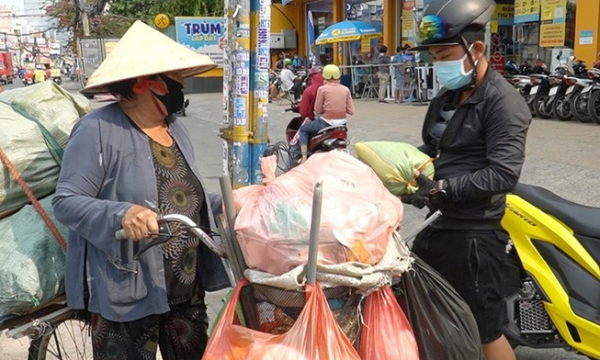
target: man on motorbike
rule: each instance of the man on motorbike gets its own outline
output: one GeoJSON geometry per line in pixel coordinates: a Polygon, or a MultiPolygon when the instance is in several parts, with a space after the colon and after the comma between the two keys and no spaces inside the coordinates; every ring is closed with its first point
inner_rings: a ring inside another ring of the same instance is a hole
{"type": "Polygon", "coordinates": [[[47,76],[46,77],[46,73],[43,69],[43,67],[42,65],[38,65],[37,64],[36,69],[33,74],[34,78],[34,81],[37,85],[37,83],[41,83],[45,81],[47,76]]]}
{"type": "Polygon", "coordinates": [[[304,119],[315,120],[315,111],[314,113],[316,97],[318,89],[324,84],[324,79],[321,73],[321,67],[316,66],[309,69],[308,80],[309,86],[305,89],[303,93],[302,100],[300,103],[299,109],[301,117],[304,119]]]}
{"type": "Polygon", "coordinates": [[[302,158],[301,163],[306,162],[308,155],[308,142],[310,135],[326,127],[346,124],[346,115],[354,113],[352,96],[349,89],[340,83],[341,73],[340,68],[333,64],[324,67],[323,71],[324,85],[318,89],[314,107],[316,118],[312,121],[301,126],[299,130],[299,138],[302,158]]]}
{"type": "Polygon", "coordinates": [[[432,211],[440,209],[443,215],[417,236],[413,248],[414,253],[430,264],[448,280],[469,305],[478,324],[485,360],[515,360],[515,354],[501,331],[507,321],[503,290],[503,267],[509,237],[500,224],[505,210],[506,194],[514,189],[518,181],[524,160],[526,135],[531,121],[530,111],[522,98],[499,73],[493,70],[485,56],[485,27],[492,17],[497,4],[492,0],[433,0],[426,9],[419,26],[420,46],[414,49],[428,49],[432,57],[437,78],[444,87],[432,101],[425,118],[422,133],[424,145],[420,148],[435,159],[435,182],[416,172],[419,189],[416,194],[403,197],[403,201],[419,207],[429,206],[432,211]]]}

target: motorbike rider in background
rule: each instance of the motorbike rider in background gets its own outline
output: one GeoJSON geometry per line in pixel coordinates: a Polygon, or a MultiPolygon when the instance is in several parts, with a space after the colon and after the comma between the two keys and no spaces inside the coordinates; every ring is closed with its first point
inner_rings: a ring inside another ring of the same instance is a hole
{"type": "Polygon", "coordinates": [[[433,0],[425,10],[419,26],[420,45],[412,50],[428,50],[432,57],[436,76],[443,88],[432,101],[425,118],[422,133],[424,145],[420,148],[434,158],[435,174],[433,181],[418,173],[419,190],[416,194],[403,197],[403,201],[420,208],[427,206],[433,211],[440,209],[443,215],[417,236],[412,250],[446,278],[470,306],[478,325],[485,360],[515,360],[515,355],[502,330],[507,321],[503,290],[503,265],[507,258],[508,235],[500,225],[505,209],[506,194],[517,185],[525,158],[526,135],[531,121],[531,114],[524,100],[499,73],[493,70],[486,58],[485,26],[490,21],[496,7],[494,0],[433,0]]]}
{"type": "Polygon", "coordinates": [[[308,75],[308,87],[304,90],[301,101],[299,107],[300,116],[304,119],[313,120],[315,119],[315,103],[318,89],[324,84],[324,79],[321,73],[321,68],[317,66],[310,68],[308,75]]]}
{"type": "Polygon", "coordinates": [[[308,142],[310,135],[317,132],[322,129],[331,126],[346,125],[346,114],[353,115],[354,113],[353,102],[350,90],[345,86],[340,83],[341,72],[338,66],[333,64],[328,64],[323,70],[324,85],[318,88],[314,108],[316,116],[314,120],[301,126],[299,130],[300,136],[299,138],[302,158],[301,163],[306,162],[308,155],[308,142]]]}
{"type": "Polygon", "coordinates": [[[46,72],[42,69],[44,69],[43,65],[38,65],[37,64],[36,69],[33,74],[34,82],[37,83],[35,84],[44,82],[46,80],[47,76],[46,72]]]}

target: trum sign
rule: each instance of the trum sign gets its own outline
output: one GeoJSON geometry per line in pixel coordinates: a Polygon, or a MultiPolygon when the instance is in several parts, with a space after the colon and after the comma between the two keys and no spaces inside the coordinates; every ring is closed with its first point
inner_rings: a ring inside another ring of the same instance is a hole
{"type": "Polygon", "coordinates": [[[223,17],[175,17],[176,35],[177,42],[200,54],[208,55],[215,63],[222,67],[224,60],[224,56],[223,45],[225,41],[225,22],[223,17]]]}

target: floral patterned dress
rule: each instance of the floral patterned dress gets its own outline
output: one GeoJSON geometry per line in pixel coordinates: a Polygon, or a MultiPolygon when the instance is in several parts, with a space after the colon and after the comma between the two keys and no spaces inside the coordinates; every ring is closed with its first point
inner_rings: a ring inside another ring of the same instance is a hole
{"type": "MultiPolygon", "coordinates": [[[[202,356],[208,340],[207,333],[208,321],[204,299],[204,291],[199,281],[197,271],[200,241],[181,224],[170,224],[171,239],[162,245],[165,274],[165,282],[171,311],[165,314],[150,316],[136,321],[125,323],[111,322],[94,313],[92,317],[94,359],[127,360],[144,360],[155,359],[157,346],[160,345],[162,357],[166,360],[199,360],[202,356]]],[[[198,224],[202,223],[202,213],[208,211],[205,196],[200,182],[193,173],[175,142],[170,146],[164,146],[149,138],[155,170],[159,204],[159,212],[163,214],[180,214],[188,217],[198,224]]]]}

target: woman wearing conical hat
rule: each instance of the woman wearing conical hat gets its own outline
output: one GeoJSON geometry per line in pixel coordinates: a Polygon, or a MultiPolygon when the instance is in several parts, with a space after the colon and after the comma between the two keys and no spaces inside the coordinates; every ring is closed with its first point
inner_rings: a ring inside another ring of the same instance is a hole
{"type": "Polygon", "coordinates": [[[207,317],[204,299],[205,290],[211,291],[227,287],[228,281],[222,262],[183,227],[170,226],[172,238],[160,247],[153,247],[135,260],[132,256],[159,231],[156,214],[176,213],[188,216],[208,232],[212,223],[213,211],[220,208],[220,196],[207,192],[201,181],[188,131],[174,115],[183,105],[183,79],[212,69],[216,65],[206,56],[197,54],[140,22],[136,22],[126,33],[103,63],[89,79],[82,93],[88,94],[109,92],[117,97],[118,101],[88,114],[75,126],[66,150],[53,204],[56,218],[70,228],[66,266],[66,295],[70,308],[88,310],[92,315],[92,340],[95,359],[105,358],[134,360],[154,358],[159,343],[164,359],[201,359],[207,340],[207,317]],[[130,240],[116,240],[115,233],[122,227],[130,240]]]}

